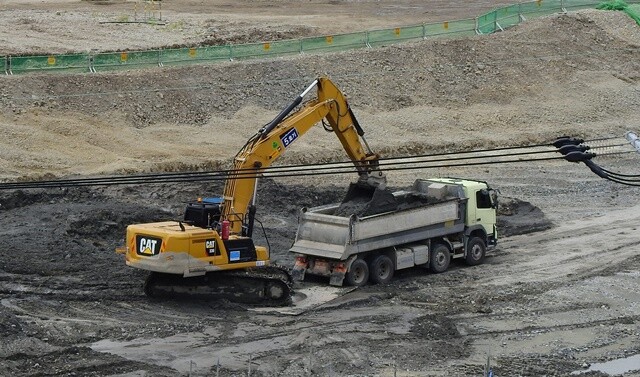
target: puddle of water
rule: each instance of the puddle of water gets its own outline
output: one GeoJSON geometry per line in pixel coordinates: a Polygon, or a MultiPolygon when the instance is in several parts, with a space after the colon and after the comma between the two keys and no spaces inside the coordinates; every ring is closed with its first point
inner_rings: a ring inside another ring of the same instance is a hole
{"type": "Polygon", "coordinates": [[[626,358],[618,359],[602,363],[595,363],[591,365],[588,369],[581,371],[575,371],[570,374],[574,375],[578,375],[586,373],[592,371],[596,371],[604,373],[611,375],[618,375],[626,373],[631,371],[640,370],[640,353],[626,358]]]}

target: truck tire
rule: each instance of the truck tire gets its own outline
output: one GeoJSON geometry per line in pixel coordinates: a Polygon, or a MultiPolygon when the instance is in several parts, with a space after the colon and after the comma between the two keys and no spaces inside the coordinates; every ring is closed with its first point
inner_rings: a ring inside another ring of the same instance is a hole
{"type": "Polygon", "coordinates": [[[370,282],[377,284],[386,284],[390,282],[393,277],[394,273],[394,264],[391,259],[386,255],[378,255],[372,262],[370,266],[370,282]]]}
{"type": "Polygon", "coordinates": [[[356,258],[351,265],[345,277],[348,285],[359,287],[364,285],[368,282],[369,276],[369,270],[367,262],[360,258],[356,258]]]}
{"type": "Polygon", "coordinates": [[[430,263],[429,261],[430,270],[435,273],[441,273],[447,270],[449,266],[450,262],[451,256],[449,248],[445,245],[441,243],[434,244],[430,254],[430,263]]]}
{"type": "Polygon", "coordinates": [[[471,266],[477,265],[481,264],[484,260],[486,251],[486,247],[485,243],[483,239],[479,237],[474,237],[469,239],[467,247],[467,254],[465,259],[467,264],[471,266]]]}

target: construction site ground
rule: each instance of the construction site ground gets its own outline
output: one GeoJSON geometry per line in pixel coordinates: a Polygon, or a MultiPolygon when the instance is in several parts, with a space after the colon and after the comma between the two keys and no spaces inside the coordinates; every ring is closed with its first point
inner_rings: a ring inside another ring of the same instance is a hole
{"type": "MultiPolygon", "coordinates": [[[[145,273],[127,267],[113,249],[123,244],[126,224],[180,218],[186,201],[222,193],[222,182],[10,191],[0,191],[0,375],[11,376],[481,376],[488,360],[496,376],[640,375],[640,208],[637,189],[605,181],[580,164],[558,160],[388,172],[391,187],[406,187],[417,177],[452,176],[486,180],[501,193],[499,246],[479,267],[455,263],[443,275],[416,268],[399,273],[391,284],[366,286],[295,316],[223,302],[154,301],[141,292],[145,273]]],[[[622,12],[587,10],[535,19],[497,34],[452,39],[440,38],[378,48],[260,60],[96,73],[52,73],[0,77],[0,176],[4,181],[169,171],[227,168],[244,141],[272,118],[318,75],[328,75],[348,96],[372,149],[387,157],[546,143],[563,134],[593,139],[613,136],[622,144],[625,130],[640,131],[640,28],[622,12]]],[[[105,51],[210,43],[235,43],[326,34],[473,17],[506,1],[212,1],[162,1],[164,25],[100,22],[133,20],[135,1],[10,0],[0,3],[0,54],[105,51]]],[[[257,216],[265,226],[275,262],[291,267],[294,257],[287,252],[295,235],[298,209],[340,200],[353,176],[326,176],[261,180],[257,216]]],[[[335,137],[318,127],[294,143],[277,164],[313,163],[346,160],[335,137]]],[[[612,171],[638,175],[640,157],[633,153],[598,157],[593,160],[612,171]]],[[[322,296],[327,281],[309,282],[322,296]]],[[[265,244],[261,230],[255,242],[265,244]]]]}

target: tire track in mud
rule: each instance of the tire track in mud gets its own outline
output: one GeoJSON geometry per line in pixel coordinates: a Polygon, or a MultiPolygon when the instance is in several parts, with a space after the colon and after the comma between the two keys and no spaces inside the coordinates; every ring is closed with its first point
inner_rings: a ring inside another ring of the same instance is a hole
{"type": "MultiPolygon", "coordinates": [[[[625,349],[637,349],[637,339],[633,330],[640,319],[640,309],[631,303],[640,302],[640,295],[637,291],[637,276],[640,263],[638,247],[640,235],[635,231],[640,224],[640,205],[619,210],[607,211],[607,215],[570,221],[544,232],[509,237],[500,243],[500,249],[484,267],[488,270],[476,280],[469,297],[474,297],[482,303],[480,312],[467,311],[450,316],[459,331],[475,350],[465,362],[482,362],[482,354],[498,355],[505,365],[517,365],[518,354],[536,355],[541,360],[557,357],[568,361],[568,372],[580,369],[580,363],[574,360],[608,354],[623,344],[625,349]]],[[[515,373],[520,371],[507,369],[501,373],[515,373]]]]}
{"type": "MultiPolygon", "coordinates": [[[[422,316],[421,310],[415,309],[400,314],[392,308],[378,308],[374,314],[367,308],[356,308],[352,310],[335,310],[330,317],[323,311],[310,317],[302,323],[295,317],[287,317],[268,315],[259,315],[253,319],[261,324],[240,323],[231,334],[225,334],[225,329],[212,325],[207,327],[202,331],[207,335],[197,334],[177,334],[163,340],[163,350],[171,355],[182,354],[187,347],[189,356],[196,360],[199,369],[212,367],[217,357],[225,361],[225,367],[242,368],[250,357],[254,360],[262,360],[267,368],[273,368],[277,371],[278,367],[267,361],[272,355],[281,353],[286,350],[294,350],[301,347],[307,347],[312,343],[316,348],[333,347],[348,343],[352,336],[368,338],[391,339],[409,335],[413,320],[422,316]],[[327,337],[323,334],[334,334],[327,337]]],[[[117,354],[125,358],[144,359],[152,356],[156,351],[150,339],[139,338],[121,342],[111,341],[98,341],[92,346],[95,350],[117,354]]],[[[182,362],[176,363],[174,359],[158,357],[156,363],[174,368],[185,373],[187,365],[182,362]]]]}
{"type": "Polygon", "coordinates": [[[576,279],[596,274],[614,264],[621,264],[627,259],[639,254],[635,246],[640,244],[640,233],[634,232],[640,225],[640,206],[635,206],[627,209],[608,212],[607,215],[568,222],[545,232],[511,237],[500,242],[500,249],[506,251],[509,257],[504,262],[490,265],[488,274],[479,280],[479,284],[511,285],[517,283],[530,283],[540,281],[547,282],[575,275],[576,279]]]}

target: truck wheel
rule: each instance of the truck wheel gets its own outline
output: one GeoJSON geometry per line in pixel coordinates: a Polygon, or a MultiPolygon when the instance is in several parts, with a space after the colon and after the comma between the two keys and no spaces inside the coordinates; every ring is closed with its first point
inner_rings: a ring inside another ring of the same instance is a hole
{"type": "Polygon", "coordinates": [[[366,284],[369,278],[369,269],[367,264],[362,258],[356,258],[351,265],[345,277],[347,282],[349,285],[358,287],[366,284]]]}
{"type": "Polygon", "coordinates": [[[467,248],[466,263],[472,266],[477,265],[482,263],[484,259],[486,251],[486,247],[485,243],[482,238],[478,237],[472,237],[468,242],[467,248]]]}
{"type": "Polygon", "coordinates": [[[433,247],[430,256],[430,267],[431,271],[435,273],[439,273],[443,272],[447,270],[450,263],[451,255],[448,247],[441,243],[436,243],[433,247]]]}
{"type": "Polygon", "coordinates": [[[394,265],[392,261],[388,256],[384,255],[380,255],[375,258],[371,264],[370,271],[370,278],[371,282],[378,284],[385,284],[390,282],[393,277],[394,273],[394,265]]]}

